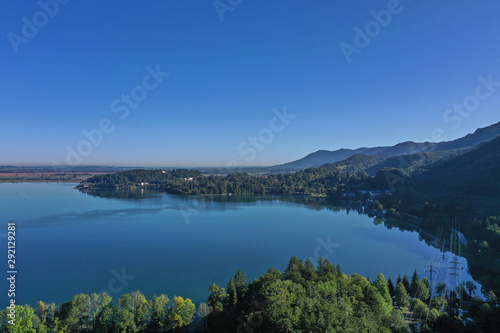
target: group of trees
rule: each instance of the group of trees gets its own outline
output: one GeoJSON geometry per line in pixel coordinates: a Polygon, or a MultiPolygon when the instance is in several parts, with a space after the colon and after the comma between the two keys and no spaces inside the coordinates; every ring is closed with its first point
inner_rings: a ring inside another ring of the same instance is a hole
{"type": "Polygon", "coordinates": [[[164,171],[159,169],[155,170],[134,169],[110,174],[92,176],[85,181],[92,184],[95,188],[108,189],[114,189],[123,186],[137,185],[141,183],[148,183],[152,185],[163,186],[169,184],[173,185],[177,184],[179,186],[185,178],[199,178],[202,176],[200,171],[194,170],[179,169],[170,171],[164,171]]]}
{"type": "Polygon", "coordinates": [[[420,332],[496,332],[500,311],[494,293],[489,293],[485,302],[478,296],[472,296],[477,287],[470,281],[462,284],[457,291],[448,289],[444,283],[439,283],[436,289],[437,296],[432,297],[430,282],[425,278],[419,279],[416,269],[410,281],[407,276],[398,277],[395,283],[381,274],[372,282],[359,274],[345,275],[340,267],[320,258],[316,268],[308,259],[304,262],[292,256],[288,266],[283,273],[271,267],[268,272],[246,285],[244,273],[240,271],[229,281],[226,290],[214,284],[210,287],[209,305],[214,309],[206,318],[207,326],[202,332],[406,332],[415,331],[418,325],[420,332]],[[459,301],[468,311],[468,321],[457,312],[459,301]]]}
{"type": "Polygon", "coordinates": [[[319,258],[316,268],[308,258],[305,262],[293,256],[283,273],[272,267],[266,273],[248,284],[244,271],[238,270],[224,289],[213,283],[209,288],[208,301],[199,304],[197,308],[190,299],[175,296],[172,301],[165,295],[154,296],[150,301],[139,291],[120,296],[116,304],[106,293],[74,296],[72,300],[58,306],[40,301],[35,308],[16,305],[16,319],[10,324],[9,309],[0,312],[0,332],[108,332],[112,333],[145,332],[275,332],[354,332],[411,332],[418,324],[421,332],[495,332],[500,316],[498,301],[493,293],[487,294],[487,302],[473,295],[476,286],[472,283],[461,284],[462,290],[448,290],[445,284],[439,282],[436,290],[437,296],[432,297],[431,288],[426,278],[420,279],[415,270],[410,282],[407,276],[398,277],[395,283],[381,274],[372,282],[359,274],[345,275],[339,265],[335,266],[327,259],[319,258]],[[459,300],[467,307],[469,321],[465,322],[457,311],[459,300]]]}
{"type": "Polygon", "coordinates": [[[409,304],[410,297],[413,299],[418,299],[423,302],[429,302],[431,295],[431,287],[427,277],[420,280],[416,270],[415,270],[410,283],[407,276],[405,274],[402,279],[399,275],[396,281],[396,285],[394,285],[391,276],[388,281],[388,286],[390,294],[395,300],[396,304],[401,307],[407,307],[409,304]]]}
{"type": "Polygon", "coordinates": [[[91,183],[93,188],[112,189],[124,186],[137,186],[141,183],[148,183],[149,186],[158,188],[172,194],[209,195],[253,195],[276,194],[282,195],[297,194],[325,194],[338,195],[340,190],[348,187],[348,182],[354,182],[366,179],[368,175],[362,173],[351,175],[340,168],[311,168],[288,174],[280,174],[264,176],[250,175],[246,173],[236,172],[225,175],[202,175],[200,171],[182,169],[170,171],[154,170],[133,170],[110,174],[90,177],[86,182],[91,183]]]}
{"type": "Polygon", "coordinates": [[[267,273],[247,284],[243,273],[239,271],[229,282],[226,290],[214,284],[210,287],[209,305],[214,309],[207,319],[208,332],[379,332],[408,332],[401,309],[393,309],[387,283],[382,273],[373,284],[359,274],[345,275],[339,266],[334,266],[327,260],[319,259],[316,269],[310,260],[302,261],[292,256],[288,266],[283,273],[271,267],[267,273]]]}
{"type": "Polygon", "coordinates": [[[37,307],[33,308],[28,305],[15,305],[15,319],[13,320],[7,315],[11,313],[10,308],[0,312],[0,332],[21,332],[25,333],[46,332],[136,332],[187,332],[187,328],[192,323],[196,308],[191,300],[176,296],[171,302],[166,295],[154,296],[149,302],[141,292],[136,291],[120,297],[117,303],[113,303],[112,298],[105,293],[89,295],[85,294],[75,295],[71,301],[57,306],[53,303],[49,304],[39,301],[37,307]],[[14,323],[9,323],[10,319],[14,323]]]}

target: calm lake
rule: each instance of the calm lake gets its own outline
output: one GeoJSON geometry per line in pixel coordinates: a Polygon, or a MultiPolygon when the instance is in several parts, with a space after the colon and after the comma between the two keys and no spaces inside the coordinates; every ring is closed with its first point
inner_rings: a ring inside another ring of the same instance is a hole
{"type": "MultiPolygon", "coordinates": [[[[292,255],[304,260],[310,258],[315,264],[319,256],[327,257],[333,264],[340,264],[345,274],[358,272],[373,279],[381,272],[396,279],[398,273],[412,275],[415,268],[421,276],[429,277],[425,265],[432,263],[438,267],[438,279],[452,285],[453,277],[449,268],[454,257],[449,253],[442,253],[422,240],[417,233],[387,227],[356,211],[288,202],[273,198],[229,198],[232,200],[182,197],[158,193],[149,193],[143,196],[124,195],[120,198],[92,196],[74,189],[77,184],[47,183],[0,183],[1,226],[0,239],[4,253],[1,269],[7,272],[6,235],[8,222],[16,221],[17,303],[35,305],[38,300],[58,303],[69,301],[75,294],[105,291],[116,299],[122,294],[139,289],[149,298],[156,294],[166,294],[171,298],[177,295],[190,298],[196,302],[205,301],[208,295],[208,287],[214,282],[224,287],[238,269],[244,270],[249,281],[261,275],[271,266],[283,271],[292,255]]],[[[466,259],[460,258],[460,280],[473,280],[468,274],[466,259]]],[[[7,282],[2,278],[2,307],[6,306],[7,282]]]]}

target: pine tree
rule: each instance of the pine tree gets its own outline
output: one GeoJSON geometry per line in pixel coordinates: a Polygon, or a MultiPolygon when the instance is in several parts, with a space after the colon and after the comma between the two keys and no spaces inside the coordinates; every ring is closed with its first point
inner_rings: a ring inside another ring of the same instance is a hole
{"type": "Polygon", "coordinates": [[[326,259],[322,261],[318,267],[317,271],[319,276],[325,276],[328,274],[335,274],[336,271],[335,268],[328,259],[326,259]]]}
{"type": "Polygon", "coordinates": [[[403,283],[401,283],[401,282],[397,284],[395,292],[395,300],[399,307],[407,307],[409,304],[409,297],[406,289],[403,283]]]}
{"type": "Polygon", "coordinates": [[[412,277],[411,282],[409,294],[410,296],[415,297],[417,290],[418,287],[417,282],[419,281],[419,277],[416,269],[415,269],[412,277]]]}
{"type": "Polygon", "coordinates": [[[407,293],[410,293],[410,285],[409,280],[406,274],[405,276],[404,274],[402,282],[404,286],[406,289],[407,293]]]}
{"type": "Polygon", "coordinates": [[[228,301],[228,305],[230,309],[235,309],[237,305],[238,301],[238,293],[236,285],[235,280],[232,276],[228,282],[227,289],[228,301]]]}
{"type": "Polygon", "coordinates": [[[388,289],[391,296],[392,297],[396,296],[395,295],[395,288],[391,277],[389,277],[388,282],[388,289]]]}
{"type": "Polygon", "coordinates": [[[392,306],[392,300],[391,296],[389,292],[388,285],[385,279],[385,276],[381,273],[380,273],[377,278],[374,282],[374,285],[384,300],[386,313],[388,314],[391,312],[392,306]]]}
{"type": "Polygon", "coordinates": [[[317,277],[316,271],[313,264],[312,263],[309,258],[305,260],[304,268],[302,273],[302,277],[308,281],[314,281],[317,277]]]}

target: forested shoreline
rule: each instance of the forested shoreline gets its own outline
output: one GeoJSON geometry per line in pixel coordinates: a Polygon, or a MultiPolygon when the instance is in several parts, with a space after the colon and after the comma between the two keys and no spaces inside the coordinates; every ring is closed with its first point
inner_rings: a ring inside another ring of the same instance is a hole
{"type": "Polygon", "coordinates": [[[464,283],[456,290],[449,290],[444,283],[437,284],[433,295],[429,281],[425,278],[420,279],[416,270],[410,280],[406,275],[387,279],[381,272],[373,282],[357,273],[346,276],[339,265],[335,266],[327,259],[319,258],[316,268],[308,258],[305,262],[293,256],[283,273],[272,267],[264,274],[249,283],[243,271],[239,270],[229,281],[225,289],[213,283],[208,289],[210,293],[207,301],[195,305],[190,299],[177,296],[172,299],[161,293],[148,300],[140,291],[122,295],[115,303],[107,293],[75,295],[72,300],[58,305],[41,301],[34,307],[16,305],[16,318],[10,325],[9,308],[1,312],[0,332],[200,332],[389,332],[410,332],[418,327],[421,332],[494,332],[500,316],[498,301],[493,293],[488,293],[486,301],[475,295],[475,286],[471,283],[464,283]],[[467,311],[461,313],[459,305],[467,311]]]}

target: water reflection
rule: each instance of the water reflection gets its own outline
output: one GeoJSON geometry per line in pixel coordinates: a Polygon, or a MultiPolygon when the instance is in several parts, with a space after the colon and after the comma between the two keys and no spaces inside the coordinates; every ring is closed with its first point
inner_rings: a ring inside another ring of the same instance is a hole
{"type": "MultiPolygon", "coordinates": [[[[276,202],[280,205],[293,207],[302,206],[315,211],[328,210],[334,212],[344,211],[348,214],[366,215],[371,218],[374,225],[383,225],[388,229],[396,229],[402,232],[418,233],[419,240],[430,246],[439,250],[440,255],[436,255],[436,258],[432,258],[433,265],[441,268],[441,273],[438,274],[442,281],[449,281],[449,267],[451,258],[459,258],[461,268],[465,269],[477,281],[487,282],[499,276],[497,270],[490,266],[476,261],[468,255],[466,249],[449,242],[450,232],[440,232],[436,235],[431,235],[423,231],[416,225],[403,220],[386,218],[367,211],[359,202],[340,201],[325,197],[303,196],[298,195],[280,196],[269,195],[257,196],[232,196],[224,195],[182,196],[169,195],[156,190],[146,189],[102,190],[79,190],[88,195],[101,198],[120,200],[141,200],[147,198],[149,203],[153,203],[156,208],[147,208],[153,211],[165,209],[179,210],[188,225],[191,221],[191,217],[197,215],[203,211],[233,211],[239,209],[238,203],[242,203],[245,207],[254,206],[276,202]],[[172,205],[172,198],[176,199],[172,205]]],[[[147,209],[139,210],[145,213],[147,209]]],[[[134,213],[127,210],[127,214],[134,213]]]]}

